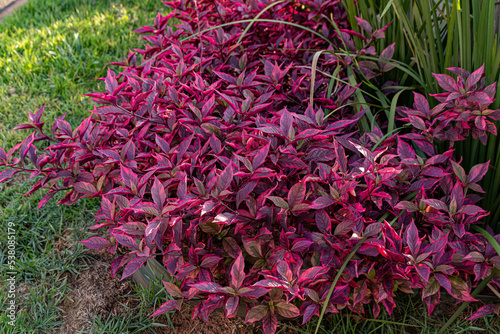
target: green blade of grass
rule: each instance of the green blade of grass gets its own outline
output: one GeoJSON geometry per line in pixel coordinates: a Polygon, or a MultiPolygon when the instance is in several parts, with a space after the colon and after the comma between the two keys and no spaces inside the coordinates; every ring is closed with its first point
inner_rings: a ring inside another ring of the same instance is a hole
{"type": "Polygon", "coordinates": [[[315,84],[316,74],[317,65],[319,58],[324,51],[325,50],[321,50],[316,52],[313,57],[311,68],[311,81],[310,96],[310,100],[309,102],[311,107],[314,107],[313,101],[315,84]]]}
{"type": "Polygon", "coordinates": [[[287,0],[281,0],[270,4],[261,11],[255,17],[249,24],[245,29],[239,38],[237,42],[238,44],[241,43],[242,40],[249,30],[253,25],[260,17],[262,15],[268,10],[273,7],[280,4],[289,1],[287,0]]]}

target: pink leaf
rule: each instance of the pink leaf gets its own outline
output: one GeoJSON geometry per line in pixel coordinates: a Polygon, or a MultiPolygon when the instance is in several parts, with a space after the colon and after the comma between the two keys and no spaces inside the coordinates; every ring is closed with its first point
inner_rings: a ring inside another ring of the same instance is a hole
{"type": "Polygon", "coordinates": [[[116,237],[117,242],[127,247],[129,247],[137,250],[139,249],[135,240],[130,237],[126,235],[120,234],[114,235],[115,239],[116,237]]]}
{"type": "Polygon", "coordinates": [[[372,32],[372,26],[365,20],[356,16],[355,15],[355,19],[356,19],[359,26],[364,30],[371,34],[372,32]]]}
{"type": "Polygon", "coordinates": [[[219,293],[223,292],[222,286],[216,283],[212,282],[202,282],[198,283],[192,284],[190,286],[204,292],[211,293],[219,293]]]}
{"type": "Polygon", "coordinates": [[[481,180],[485,175],[488,171],[490,161],[485,162],[487,163],[480,164],[473,166],[467,178],[468,183],[475,183],[481,180]]]}
{"type": "Polygon", "coordinates": [[[227,189],[230,185],[233,179],[233,172],[232,168],[230,164],[229,163],[220,175],[217,181],[217,189],[219,193],[227,189]]]}
{"type": "Polygon", "coordinates": [[[245,322],[250,323],[262,320],[266,315],[269,311],[269,309],[267,305],[257,305],[248,311],[246,315],[245,322]]]}
{"type": "Polygon", "coordinates": [[[469,321],[484,317],[490,314],[494,313],[495,309],[495,305],[493,304],[489,304],[481,307],[470,317],[467,319],[465,320],[469,321]]]}
{"type": "Polygon", "coordinates": [[[136,272],[137,270],[145,264],[148,259],[148,257],[137,257],[131,261],[125,266],[124,271],[122,276],[122,280],[136,272]]]}
{"type": "Polygon", "coordinates": [[[15,174],[19,172],[18,170],[11,169],[7,169],[1,172],[0,173],[0,183],[5,181],[10,178],[15,174]]]}
{"type": "Polygon", "coordinates": [[[254,156],[252,164],[253,170],[256,170],[266,159],[267,158],[270,146],[269,142],[268,144],[265,145],[265,146],[258,150],[256,155],[254,156]]]}
{"type": "Polygon", "coordinates": [[[92,195],[93,194],[97,193],[97,188],[96,190],[95,186],[90,183],[82,182],[78,182],[74,184],[74,186],[75,190],[79,192],[79,193],[92,195]]]}
{"type": "Polygon", "coordinates": [[[92,237],[88,239],[83,241],[78,241],[86,247],[92,249],[102,249],[112,245],[113,244],[109,241],[101,237],[92,237]]]}
{"type": "Polygon", "coordinates": [[[275,334],[278,322],[278,320],[277,316],[273,313],[268,312],[266,315],[263,319],[263,324],[264,334],[275,334]]]}
{"type": "Polygon", "coordinates": [[[254,180],[252,180],[246,184],[237,192],[236,199],[236,207],[238,208],[241,203],[254,189],[258,182],[254,180]]]}
{"type": "Polygon", "coordinates": [[[237,313],[238,308],[239,304],[239,297],[237,296],[232,296],[227,299],[227,301],[225,307],[227,311],[227,317],[229,318],[234,317],[237,313]]]}
{"type": "Polygon", "coordinates": [[[290,191],[288,193],[288,204],[290,208],[292,208],[299,204],[303,202],[305,198],[305,194],[306,188],[305,183],[301,182],[300,182],[291,187],[290,191]]]}
{"type": "Polygon", "coordinates": [[[244,261],[242,253],[241,252],[234,262],[231,268],[231,283],[235,289],[235,290],[239,290],[246,276],[244,270],[244,261]]]}
{"type": "Polygon", "coordinates": [[[329,215],[323,210],[318,210],[316,213],[315,218],[316,224],[319,230],[323,233],[330,233],[331,231],[331,220],[329,215]]]}
{"type": "Polygon", "coordinates": [[[406,231],[405,234],[407,245],[409,246],[411,254],[415,256],[419,253],[420,248],[421,244],[421,241],[418,235],[418,231],[416,226],[414,222],[412,221],[410,225],[406,231]]]}
{"type": "Polygon", "coordinates": [[[157,206],[160,210],[162,209],[166,199],[166,194],[164,189],[160,181],[159,181],[155,176],[153,185],[151,189],[151,193],[153,198],[153,200],[157,206]]]}
{"type": "Polygon", "coordinates": [[[298,308],[294,305],[290,303],[287,303],[283,301],[282,301],[275,303],[275,307],[279,315],[280,315],[286,318],[292,318],[296,317],[300,315],[300,312],[298,308]]]}
{"type": "Polygon", "coordinates": [[[481,80],[482,77],[484,73],[484,63],[481,67],[469,75],[466,81],[465,90],[468,91],[481,80]]]}
{"type": "Polygon", "coordinates": [[[426,265],[421,263],[415,265],[415,268],[420,277],[427,283],[428,282],[431,271],[429,267],[426,265]]]}
{"type": "Polygon", "coordinates": [[[177,307],[176,306],[177,301],[175,300],[169,300],[163,304],[152,314],[149,316],[152,317],[157,316],[173,310],[177,307]]]}
{"type": "Polygon", "coordinates": [[[312,209],[322,209],[331,205],[335,203],[335,200],[328,196],[322,196],[313,201],[312,205],[309,207],[312,209]]]}
{"type": "Polygon", "coordinates": [[[319,316],[319,312],[320,306],[317,304],[311,304],[313,305],[309,305],[304,311],[302,325],[303,325],[309,321],[312,317],[312,316],[317,315],[319,316]]]}
{"type": "Polygon", "coordinates": [[[453,93],[454,92],[459,92],[459,89],[456,83],[453,79],[453,78],[445,74],[433,74],[436,79],[438,83],[445,91],[453,93]]]}
{"type": "Polygon", "coordinates": [[[448,211],[448,207],[446,204],[439,200],[435,199],[425,199],[421,201],[433,208],[438,209],[436,210],[448,211]]]}
{"type": "Polygon", "coordinates": [[[283,109],[282,115],[280,121],[280,129],[284,136],[288,138],[288,134],[293,125],[293,117],[289,111],[285,108],[286,109],[283,109]]]}
{"type": "Polygon", "coordinates": [[[337,235],[342,235],[346,234],[352,230],[356,225],[356,221],[354,220],[345,220],[336,226],[334,233],[334,235],[339,236],[337,235]]]}
{"type": "Polygon", "coordinates": [[[183,298],[183,295],[180,289],[174,284],[170,282],[163,281],[165,288],[169,294],[171,296],[177,298],[183,298]]]}

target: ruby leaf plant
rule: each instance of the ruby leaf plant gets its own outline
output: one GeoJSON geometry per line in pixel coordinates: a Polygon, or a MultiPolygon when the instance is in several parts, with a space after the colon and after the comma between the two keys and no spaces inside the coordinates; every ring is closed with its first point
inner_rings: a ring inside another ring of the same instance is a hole
{"type": "MultiPolygon", "coordinates": [[[[122,279],[131,275],[153,257],[159,259],[178,284],[164,282],[167,292],[174,298],[161,305],[154,316],[180,308],[186,300],[198,301],[192,315],[207,321],[214,310],[223,309],[227,317],[235,317],[241,309],[247,322],[262,321],[265,334],[275,333],[279,317],[290,318],[301,316],[304,324],[323,309],[330,314],[346,308],[360,315],[370,310],[376,318],[384,308],[390,315],[396,306],[395,293],[420,293],[431,314],[444,292],[463,302],[474,300],[469,291],[500,265],[483,236],[468,229],[489,214],[477,204],[483,189],[476,183],[487,173],[488,162],[465,171],[453,155],[453,145],[442,153],[436,153],[436,142],[443,139],[459,142],[469,130],[481,140],[486,132],[497,131],[489,119],[496,119],[498,111],[486,109],[494,94],[494,87],[481,88],[482,68],[463,81],[436,76],[447,93],[435,96],[442,103],[431,111],[424,97],[416,94],[414,109],[400,108],[401,122],[411,123],[410,131],[393,131],[386,136],[387,121],[371,113],[371,127],[362,126],[367,110],[359,107],[360,91],[350,78],[357,55],[376,55],[372,42],[384,37],[384,29],[371,31],[368,24],[359,19],[360,26],[370,34],[368,38],[349,29],[345,9],[335,0],[317,2],[305,1],[283,2],[270,7],[266,1],[197,2],[180,1],[166,4],[173,9],[166,17],[158,13],[153,26],[140,28],[147,47],[131,52],[121,64],[122,72],[109,71],[104,79],[106,91],[87,94],[98,104],[75,129],[61,115],[50,127],[42,121],[43,108],[28,116],[29,122],[18,127],[34,131],[26,139],[7,151],[0,149],[0,181],[6,181],[23,171],[37,180],[28,194],[42,189],[46,193],[39,206],[45,205],[56,193],[64,192],[60,204],[70,205],[83,198],[100,198],[101,206],[90,229],[104,231],[105,238],[95,236],[80,242],[91,249],[107,250],[116,256],[111,268],[113,276],[123,269],[122,279]],[[331,50],[349,47],[351,54],[325,53],[315,59],[315,80],[311,82],[313,50],[331,50]],[[363,47],[357,50],[353,41],[358,39],[363,47]],[[247,24],[259,14],[249,30],[247,24]],[[37,145],[48,140],[49,146],[37,145]]],[[[358,62],[362,73],[376,82],[378,72],[390,70],[386,63],[358,62]]],[[[379,55],[388,61],[393,51],[391,46],[379,55]]]]}

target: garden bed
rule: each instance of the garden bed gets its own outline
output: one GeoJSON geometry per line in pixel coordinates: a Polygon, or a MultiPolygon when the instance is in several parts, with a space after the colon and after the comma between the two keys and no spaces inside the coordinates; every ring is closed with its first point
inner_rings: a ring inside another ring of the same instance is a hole
{"type": "MultiPolygon", "coordinates": [[[[165,13],[157,15],[153,26],[140,28],[150,46],[123,61],[124,73],[106,71],[104,54],[109,50],[136,49],[131,36],[122,34],[132,21],[141,26],[151,10],[137,11],[143,5],[102,1],[96,6],[93,2],[69,3],[63,23],[29,3],[26,12],[6,21],[15,33],[0,34],[4,54],[0,61],[0,97],[5,103],[5,126],[18,123],[17,107],[48,103],[44,117],[54,118],[71,109],[67,121],[56,119],[52,134],[43,134],[40,111],[23,128],[38,128],[42,136],[26,138],[20,150],[21,160],[26,156],[49,178],[64,177],[64,187],[52,181],[50,192],[61,202],[74,207],[57,207],[39,192],[24,199],[19,194],[38,184],[15,173],[27,169],[0,150],[0,163],[14,169],[0,172],[8,180],[0,195],[2,230],[15,223],[19,257],[18,332],[92,332],[221,333],[260,333],[262,326],[248,323],[262,320],[265,333],[283,332],[313,332],[318,326],[325,332],[432,332],[450,318],[456,303],[472,301],[473,288],[495,273],[496,258],[486,231],[474,234],[468,228],[488,216],[474,193],[483,191],[477,183],[488,172],[488,162],[464,170],[446,147],[451,148],[471,134],[485,142],[499,113],[484,109],[494,101],[494,86],[483,86],[484,67],[473,73],[455,70],[456,78],[439,74],[433,85],[448,92],[435,96],[442,104],[430,110],[435,101],[425,95],[401,95],[407,106],[396,106],[400,92],[385,89],[396,84],[389,80],[395,44],[381,48],[386,27],[373,27],[367,22],[338,10],[336,3],[326,1],[324,8],[281,1],[264,8],[202,8],[203,24],[210,25],[258,16],[253,31],[239,24],[200,31],[200,9],[178,5],[175,19],[165,13]],[[156,287],[135,287],[130,277],[143,273],[161,250],[165,267],[180,286],[155,280],[156,287]],[[33,143],[44,138],[59,143],[48,152],[50,157],[39,161],[33,143]],[[107,234],[84,231],[82,222],[92,221],[95,213],[97,228],[113,226],[107,234]],[[100,106],[82,123],[82,117],[92,104],[79,93],[96,92],[90,95],[100,106]],[[316,22],[316,12],[330,12],[335,28],[316,22]],[[116,37],[94,34],[99,21],[108,19],[111,30],[98,29],[116,37]],[[62,27],[63,37],[47,38],[47,31],[62,27]],[[185,23],[174,34],[169,20],[185,23]],[[73,13],[83,13],[92,18],[80,17],[76,31],[73,13]],[[98,73],[104,80],[100,87],[90,79],[98,73]],[[378,65],[364,60],[380,52],[378,65]],[[29,16],[30,30],[16,23],[29,16]],[[110,250],[84,252],[77,239],[89,248],[110,250]],[[323,323],[316,317],[322,309],[328,310],[323,323]],[[43,166],[50,158],[57,174],[43,166]],[[282,41],[287,47],[299,43],[302,48],[278,48],[282,41]],[[36,51],[42,61],[24,56],[36,51]],[[332,48],[351,53],[339,55],[329,52],[332,48]],[[182,308],[171,297],[186,299],[182,308]],[[200,47],[197,37],[211,42],[200,47]],[[14,35],[31,38],[18,43],[14,35]],[[246,325],[239,315],[246,312],[246,325]],[[33,210],[41,199],[40,211],[33,210]],[[372,78],[377,85],[367,85],[372,78]]],[[[498,318],[487,317],[466,322],[482,302],[462,313],[448,332],[499,328],[498,318]]],[[[2,131],[4,146],[10,146],[24,135],[2,131]]],[[[62,10],[54,0],[35,0],[57,11],[62,10]]],[[[411,76],[418,76],[413,69],[399,66],[411,76]]],[[[0,331],[11,334],[12,328],[0,327],[0,331]]]]}

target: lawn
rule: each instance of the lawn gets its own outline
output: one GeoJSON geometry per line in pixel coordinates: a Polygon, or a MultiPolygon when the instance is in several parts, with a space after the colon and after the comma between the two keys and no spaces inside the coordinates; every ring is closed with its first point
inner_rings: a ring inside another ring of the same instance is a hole
{"type": "MultiPolygon", "coordinates": [[[[37,110],[41,105],[47,104],[47,119],[67,113],[66,119],[73,124],[79,122],[93,106],[92,101],[81,94],[101,90],[99,78],[105,74],[109,62],[121,60],[129,50],[140,45],[140,37],[129,32],[148,23],[153,12],[164,9],[158,1],[137,0],[120,2],[105,0],[33,0],[18,9],[0,24],[0,147],[11,147],[21,136],[22,132],[10,130],[13,126],[26,120],[28,110],[37,110]]],[[[0,314],[0,333],[33,333],[72,332],[61,328],[70,328],[64,315],[77,286],[71,282],[81,273],[95,265],[95,256],[75,241],[89,237],[89,232],[84,228],[92,221],[97,203],[93,201],[85,201],[74,207],[57,206],[54,200],[41,210],[36,210],[41,197],[39,193],[29,197],[23,197],[33,180],[17,177],[14,182],[0,184],[0,243],[6,246],[9,223],[14,223],[16,246],[16,282],[18,310],[15,327],[9,326],[5,311],[0,314]]],[[[145,292],[128,288],[124,294],[133,294],[128,300],[138,301],[129,311],[124,307],[122,316],[96,316],[92,324],[87,324],[86,333],[129,333],[142,332],[154,322],[147,316],[154,303],[145,292]]],[[[0,251],[1,281],[6,283],[7,273],[7,249],[3,247],[0,251]]],[[[0,309],[6,310],[7,292],[2,286],[0,294],[0,309]]],[[[109,266],[100,273],[109,276],[109,266]]],[[[130,303],[125,298],[116,302],[130,303]]]]}
{"type": "MultiPolygon", "coordinates": [[[[169,332],[172,325],[170,317],[151,318],[147,316],[167,297],[164,290],[145,290],[130,284],[130,280],[119,284],[119,276],[112,280],[109,274],[109,259],[101,266],[100,257],[105,255],[89,251],[76,241],[88,238],[92,234],[84,228],[94,220],[93,215],[99,205],[98,201],[88,200],[71,207],[57,206],[54,199],[41,210],[37,210],[38,201],[43,197],[39,192],[27,198],[22,196],[34,181],[18,177],[14,180],[0,185],[0,244],[7,244],[9,227],[15,229],[16,251],[16,281],[18,310],[14,328],[7,324],[9,320],[5,312],[0,314],[0,333],[73,333],[74,327],[85,333],[124,333],[169,332]],[[91,277],[90,282],[105,289],[108,283],[112,292],[121,292],[121,296],[103,295],[113,299],[113,305],[104,305],[110,309],[104,314],[96,314],[96,310],[77,309],[91,312],[94,316],[91,322],[72,327],[71,321],[82,321],[68,316],[72,306],[93,299],[92,287],[86,286],[80,281],[86,276],[91,277]],[[91,274],[95,269],[102,277],[102,283],[91,274]]],[[[22,137],[23,132],[10,130],[16,125],[25,122],[28,110],[33,111],[46,104],[45,120],[67,113],[66,119],[73,125],[78,124],[93,106],[92,101],[81,94],[103,90],[104,86],[97,78],[105,76],[107,63],[120,60],[131,50],[142,45],[139,37],[129,32],[150,23],[158,10],[165,10],[159,0],[129,0],[120,2],[105,0],[32,0],[0,23],[0,147],[10,147],[22,137]]],[[[443,303],[432,318],[428,318],[423,304],[416,295],[402,297],[392,317],[384,313],[377,319],[351,317],[348,311],[326,317],[320,333],[435,333],[453,312],[455,306],[450,303],[443,303]]],[[[472,322],[464,321],[474,312],[471,308],[466,310],[460,320],[448,329],[448,333],[466,333],[479,332],[500,333],[500,321],[492,315],[472,322]]],[[[299,321],[287,323],[279,327],[285,333],[313,333],[316,325],[314,320],[302,328],[299,321]]],[[[7,278],[7,249],[0,248],[1,281],[4,286],[7,278]]],[[[0,308],[5,311],[8,299],[6,290],[3,285],[0,294],[0,308]]],[[[249,327],[241,332],[260,333],[260,329],[249,327]]]]}

